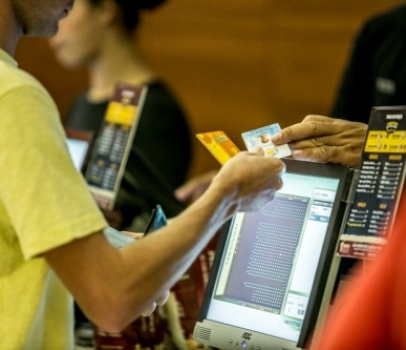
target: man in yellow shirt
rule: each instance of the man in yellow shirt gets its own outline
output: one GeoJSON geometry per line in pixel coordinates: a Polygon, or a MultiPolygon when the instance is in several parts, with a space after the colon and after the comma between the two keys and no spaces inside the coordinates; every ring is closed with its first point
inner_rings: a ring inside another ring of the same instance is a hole
{"type": "Polygon", "coordinates": [[[141,314],[147,314],[167,298],[167,290],[177,281],[222,224],[237,210],[257,210],[271,200],[282,184],[281,179],[284,167],[280,160],[243,152],[232,159],[221,169],[204,195],[168,226],[137,242],[119,250],[109,244],[102,232],[106,224],[88,192],[86,184],[75,169],[69,155],[56,107],[45,90],[33,77],[18,69],[13,57],[16,45],[21,36],[51,36],[57,31],[58,21],[67,15],[73,4],[73,0],[1,0],[0,5],[0,247],[0,348],[6,350],[73,349],[71,294],[93,322],[109,331],[119,331],[141,314]]]}

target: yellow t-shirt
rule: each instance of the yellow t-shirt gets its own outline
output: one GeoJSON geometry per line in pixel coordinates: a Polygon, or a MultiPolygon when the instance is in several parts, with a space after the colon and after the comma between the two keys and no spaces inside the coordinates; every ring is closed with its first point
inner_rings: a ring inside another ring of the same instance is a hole
{"type": "Polygon", "coordinates": [[[106,226],[105,221],[90,195],[83,177],[76,171],[70,158],[63,131],[55,104],[45,90],[32,76],[18,69],[15,61],[4,51],[0,50],[0,249],[0,349],[5,350],[52,350],[73,349],[73,315],[72,300],[65,288],[41,256],[42,253],[102,229],[106,226]]]}

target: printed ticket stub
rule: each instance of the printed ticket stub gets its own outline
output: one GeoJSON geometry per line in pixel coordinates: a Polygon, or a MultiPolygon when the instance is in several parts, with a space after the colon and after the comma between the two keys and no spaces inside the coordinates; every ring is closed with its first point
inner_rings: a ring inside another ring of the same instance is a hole
{"type": "Polygon", "coordinates": [[[215,158],[219,161],[221,165],[225,164],[227,161],[241,151],[239,149],[223,131],[214,131],[210,132],[196,134],[196,136],[215,158]]]}
{"type": "Polygon", "coordinates": [[[280,158],[286,157],[291,155],[291,150],[287,144],[276,146],[272,143],[271,138],[274,134],[278,133],[281,129],[278,123],[256,129],[242,133],[242,137],[246,146],[248,151],[252,151],[254,149],[259,146],[263,149],[265,156],[270,156],[280,158]]]}

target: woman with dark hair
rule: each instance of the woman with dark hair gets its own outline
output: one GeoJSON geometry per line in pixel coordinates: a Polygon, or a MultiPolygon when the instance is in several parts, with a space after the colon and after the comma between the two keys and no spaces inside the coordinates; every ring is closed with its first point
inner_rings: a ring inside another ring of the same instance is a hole
{"type": "MultiPolygon", "coordinates": [[[[113,211],[105,211],[104,213],[110,225],[121,230],[126,229],[137,232],[143,231],[146,226],[151,210],[157,204],[157,198],[146,181],[152,180],[151,175],[166,189],[169,195],[185,181],[191,158],[191,145],[189,128],[184,114],[176,99],[166,86],[155,74],[144,60],[138,48],[135,35],[143,10],[154,10],[166,0],[76,0],[74,7],[68,17],[61,21],[58,34],[49,41],[59,62],[67,68],[87,67],[90,86],[76,98],[65,119],[65,127],[90,131],[97,137],[104,119],[107,106],[117,82],[148,86],[148,91],[122,181],[113,211]],[[147,162],[150,171],[147,175],[139,172],[144,167],[140,162],[147,162]]],[[[143,335],[139,331],[140,324],[129,328],[120,337],[132,350],[143,335]]],[[[92,330],[87,320],[78,308],[76,308],[76,328],[86,337],[86,333],[90,333],[90,343],[92,330]]],[[[156,314],[154,320],[156,329],[162,326],[162,319],[156,314]]],[[[151,322],[150,319],[137,322],[151,322]]],[[[166,212],[170,216],[177,214],[166,212]]],[[[117,342],[117,334],[113,338],[117,342]]],[[[154,345],[154,341],[146,345],[154,345]]]]}
{"type": "Polygon", "coordinates": [[[72,11],[68,17],[61,21],[58,34],[49,41],[57,58],[62,65],[69,68],[87,67],[90,85],[75,101],[65,119],[65,127],[93,131],[96,137],[104,118],[107,105],[117,82],[148,86],[148,92],[137,128],[131,152],[113,213],[106,213],[107,219],[119,219],[109,222],[118,229],[130,228],[134,231],[142,231],[146,225],[146,219],[157,202],[152,193],[138,178],[140,157],[147,161],[154,175],[170,193],[185,181],[191,158],[191,148],[190,133],[185,116],[178,102],[170,91],[145,62],[137,46],[135,34],[142,11],[155,9],[165,0],[77,0],[72,11]]]}

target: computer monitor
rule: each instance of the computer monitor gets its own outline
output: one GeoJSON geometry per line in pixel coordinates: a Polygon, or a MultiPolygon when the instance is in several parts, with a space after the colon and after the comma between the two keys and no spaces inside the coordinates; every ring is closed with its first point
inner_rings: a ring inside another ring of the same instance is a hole
{"type": "Polygon", "coordinates": [[[339,263],[339,257],[335,256],[335,250],[346,205],[344,200],[352,173],[350,169],[344,166],[328,164],[304,162],[288,159],[284,161],[288,169],[283,176],[283,186],[274,200],[269,202],[262,210],[255,212],[239,212],[225,225],[221,232],[203,302],[194,331],[194,337],[198,342],[220,349],[286,350],[303,348],[307,342],[330,299],[339,263]]]}
{"type": "Polygon", "coordinates": [[[68,147],[72,160],[75,166],[78,171],[82,171],[87,159],[93,137],[93,132],[81,130],[70,128],[65,129],[66,136],[66,140],[68,147]]]}

